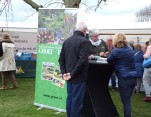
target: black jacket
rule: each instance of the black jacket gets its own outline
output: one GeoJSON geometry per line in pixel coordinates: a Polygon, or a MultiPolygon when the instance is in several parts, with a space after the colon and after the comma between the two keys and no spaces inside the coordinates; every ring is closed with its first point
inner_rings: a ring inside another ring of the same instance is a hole
{"type": "Polygon", "coordinates": [[[66,40],[65,41],[63,44],[60,55],[59,60],[60,67],[62,74],[67,73],[69,72],[71,75],[71,80],[70,78],[69,82],[78,82],[85,81],[87,79],[88,75],[88,57],[89,53],[90,41],[86,40],[83,33],[79,31],[75,31],[73,35],[66,40]]]}

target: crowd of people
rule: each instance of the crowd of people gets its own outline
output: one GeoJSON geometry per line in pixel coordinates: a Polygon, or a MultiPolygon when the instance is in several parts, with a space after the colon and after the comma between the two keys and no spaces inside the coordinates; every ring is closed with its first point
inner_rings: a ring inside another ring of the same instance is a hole
{"type": "Polygon", "coordinates": [[[150,102],[151,100],[151,85],[150,87],[151,83],[151,68],[143,68],[143,63],[144,59],[148,59],[151,55],[151,37],[144,45],[138,44],[136,42],[136,45],[133,41],[129,42],[131,43],[129,44],[132,49],[133,49],[134,53],[134,60],[135,68],[137,72],[137,81],[134,91],[134,93],[138,93],[137,94],[141,92],[141,88],[142,86],[145,92],[145,96],[146,95],[144,99],[143,100],[147,102],[150,102]]]}
{"type": "Polygon", "coordinates": [[[66,40],[63,44],[60,55],[59,59],[60,67],[63,77],[67,82],[67,103],[66,101],[67,109],[67,117],[78,117],[82,116],[82,110],[85,86],[85,83],[88,76],[87,74],[88,70],[88,59],[95,59],[101,57],[107,58],[107,62],[115,65],[114,71],[111,77],[112,85],[112,89],[118,89],[121,99],[123,106],[124,113],[124,117],[131,117],[131,97],[134,92],[138,94],[141,90],[141,85],[143,84],[146,96],[143,100],[147,102],[151,102],[151,68],[143,68],[142,64],[144,59],[148,59],[151,54],[151,39],[144,45],[136,44],[132,41],[128,41],[125,34],[121,33],[115,34],[113,39],[108,39],[106,43],[104,40],[99,38],[99,31],[95,29],[89,31],[89,38],[85,40],[85,36],[88,29],[85,23],[81,22],[80,24],[77,24],[77,28],[73,35],[66,40]],[[116,77],[118,80],[118,86],[117,88],[116,81],[116,77]]]}
{"type": "MultiPolygon", "coordinates": [[[[125,34],[121,33],[115,34],[113,39],[107,39],[107,41],[99,38],[99,32],[97,29],[89,30],[89,35],[88,39],[85,38],[86,34],[87,34],[88,30],[87,26],[85,22],[79,22],[76,27],[76,29],[71,37],[65,40],[62,47],[59,58],[60,70],[63,75],[63,79],[67,81],[67,98],[66,105],[67,117],[82,117],[82,112],[85,89],[86,89],[86,81],[88,77],[88,73],[89,61],[91,59],[96,59],[100,57],[106,58],[108,63],[114,64],[115,66],[113,74],[111,75],[111,79],[112,89],[118,89],[121,99],[123,106],[124,113],[124,117],[131,117],[131,97],[133,93],[139,94],[141,91],[141,86],[143,86],[145,93],[144,101],[149,102],[151,101],[151,68],[143,68],[142,63],[143,65],[143,60],[149,58],[151,55],[151,38],[143,45],[136,43],[132,41],[128,41],[125,34]],[[118,84],[116,84],[116,77],[118,80],[118,84]]],[[[11,77],[10,78],[12,85],[11,89],[18,88],[17,82],[13,72],[16,68],[15,57],[14,58],[15,52],[15,46],[11,39],[9,34],[4,34],[2,42],[2,49],[3,55],[0,59],[0,69],[2,80],[2,86],[0,90],[7,90],[7,77],[11,77]]]]}

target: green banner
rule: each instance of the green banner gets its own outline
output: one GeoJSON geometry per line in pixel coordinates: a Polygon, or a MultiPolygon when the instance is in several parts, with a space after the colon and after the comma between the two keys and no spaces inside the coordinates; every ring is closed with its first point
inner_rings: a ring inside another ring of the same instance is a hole
{"type": "Polygon", "coordinates": [[[66,104],[66,84],[64,80],[62,78],[60,73],[60,69],[58,61],[58,59],[62,45],[66,39],[72,35],[75,29],[75,27],[77,20],[77,9],[39,9],[38,20],[38,27],[37,42],[39,43],[36,49],[37,49],[36,73],[36,78],[35,95],[35,99],[34,104],[37,106],[49,108],[60,111],[65,112],[66,104]]]}
{"type": "Polygon", "coordinates": [[[55,44],[38,44],[37,48],[37,52],[36,71],[36,79],[35,94],[35,98],[34,105],[42,107],[44,107],[56,110],[63,112],[65,112],[66,104],[66,84],[64,80],[62,78],[59,66],[58,59],[60,53],[61,45],[55,44]]]}

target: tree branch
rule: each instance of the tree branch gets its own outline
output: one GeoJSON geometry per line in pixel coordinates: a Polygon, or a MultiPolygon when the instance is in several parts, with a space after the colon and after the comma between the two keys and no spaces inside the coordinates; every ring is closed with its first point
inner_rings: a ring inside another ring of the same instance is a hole
{"type": "Polygon", "coordinates": [[[47,4],[47,6],[44,5],[46,8],[54,4],[57,4],[63,6],[61,5],[65,5],[63,3],[59,2],[55,2],[47,4]]]}
{"type": "Polygon", "coordinates": [[[98,0],[98,2],[94,11],[95,11],[99,8],[101,3],[102,3],[102,1],[106,2],[106,0],[98,0]]]}
{"type": "Polygon", "coordinates": [[[36,9],[37,13],[39,8],[43,8],[43,6],[41,5],[39,5],[31,0],[22,0],[29,5],[34,9],[36,9]]]}

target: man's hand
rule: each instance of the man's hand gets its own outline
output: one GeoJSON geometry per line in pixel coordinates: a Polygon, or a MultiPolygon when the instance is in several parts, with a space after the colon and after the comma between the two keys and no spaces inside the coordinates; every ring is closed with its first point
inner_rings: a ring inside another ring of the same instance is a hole
{"type": "Polygon", "coordinates": [[[66,81],[71,79],[71,77],[70,73],[64,73],[63,75],[63,79],[66,80],[66,81]]]}

